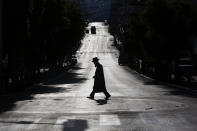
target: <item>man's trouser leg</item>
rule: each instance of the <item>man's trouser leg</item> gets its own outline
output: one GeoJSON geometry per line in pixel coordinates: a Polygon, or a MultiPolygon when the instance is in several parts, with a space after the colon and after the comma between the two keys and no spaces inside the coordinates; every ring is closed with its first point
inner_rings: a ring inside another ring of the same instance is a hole
{"type": "Polygon", "coordinates": [[[110,97],[111,95],[106,91],[108,90],[104,91],[104,93],[106,97],[110,97]]]}
{"type": "Polygon", "coordinates": [[[93,90],[90,95],[90,97],[94,98],[95,92],[93,90]]]}

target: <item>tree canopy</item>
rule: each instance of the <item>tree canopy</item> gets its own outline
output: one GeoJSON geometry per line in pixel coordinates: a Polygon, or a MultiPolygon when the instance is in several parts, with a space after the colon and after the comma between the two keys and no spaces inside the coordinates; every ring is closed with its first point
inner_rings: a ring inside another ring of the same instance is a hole
{"type": "Polygon", "coordinates": [[[144,58],[148,57],[148,59],[152,58],[156,60],[169,60],[180,53],[185,50],[190,50],[192,46],[192,40],[193,36],[196,36],[197,30],[196,31],[197,15],[196,10],[189,4],[175,0],[171,1],[159,0],[147,0],[138,12],[130,15],[130,19],[127,26],[124,29],[123,37],[120,38],[124,41],[124,45],[131,51],[131,55],[135,55],[139,57],[144,57],[144,58]]]}
{"type": "Polygon", "coordinates": [[[85,26],[85,22],[81,11],[79,7],[71,0],[22,0],[18,1],[12,0],[6,0],[3,4],[3,27],[4,43],[9,60],[9,73],[11,77],[17,77],[17,75],[26,73],[25,75],[30,77],[41,64],[45,64],[56,65],[57,61],[61,60],[75,52],[80,42],[84,35],[85,26]]]}

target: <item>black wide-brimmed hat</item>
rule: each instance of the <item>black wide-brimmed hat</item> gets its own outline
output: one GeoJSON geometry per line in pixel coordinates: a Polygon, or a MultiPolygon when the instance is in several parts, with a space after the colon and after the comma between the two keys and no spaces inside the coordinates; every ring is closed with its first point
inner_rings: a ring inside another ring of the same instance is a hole
{"type": "Polygon", "coordinates": [[[98,62],[100,60],[96,57],[95,56],[92,60],[92,62],[98,62]]]}

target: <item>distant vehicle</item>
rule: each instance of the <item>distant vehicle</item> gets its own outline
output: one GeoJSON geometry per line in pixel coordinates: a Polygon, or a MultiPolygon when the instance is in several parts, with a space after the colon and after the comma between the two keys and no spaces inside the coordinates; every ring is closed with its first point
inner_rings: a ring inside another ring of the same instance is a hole
{"type": "Polygon", "coordinates": [[[106,20],[104,20],[104,24],[107,25],[108,25],[108,21],[106,20]]]}
{"type": "Polygon", "coordinates": [[[91,34],[96,34],[96,27],[95,26],[91,26],[91,34]]]}

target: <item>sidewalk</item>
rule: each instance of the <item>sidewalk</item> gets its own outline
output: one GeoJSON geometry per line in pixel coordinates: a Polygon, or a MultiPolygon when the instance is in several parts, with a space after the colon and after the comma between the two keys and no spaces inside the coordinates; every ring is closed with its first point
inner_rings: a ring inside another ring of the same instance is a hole
{"type": "Polygon", "coordinates": [[[145,75],[147,74],[142,74],[140,73],[135,70],[132,71],[134,71],[142,77],[143,77],[152,81],[157,81],[159,83],[173,88],[182,89],[186,91],[192,92],[192,93],[196,94],[197,92],[197,76],[192,76],[192,80],[193,79],[191,83],[183,82],[168,81],[156,79],[152,77],[145,75]]]}

